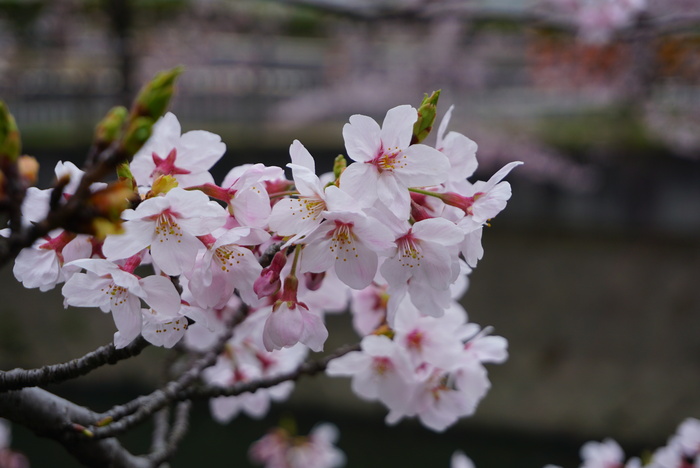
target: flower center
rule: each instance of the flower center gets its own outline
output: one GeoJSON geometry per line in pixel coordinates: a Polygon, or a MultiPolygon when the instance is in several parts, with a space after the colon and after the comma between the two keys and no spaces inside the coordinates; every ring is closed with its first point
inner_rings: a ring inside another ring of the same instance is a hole
{"type": "Polygon", "coordinates": [[[166,211],[159,215],[156,223],[155,232],[158,242],[170,242],[171,238],[179,244],[183,235],[182,230],[179,225],[171,215],[166,211]]]}
{"type": "Polygon", "coordinates": [[[356,251],[356,247],[354,246],[355,238],[352,231],[353,224],[345,223],[339,221],[335,221],[336,227],[334,231],[332,231],[332,241],[330,247],[331,252],[336,254],[335,259],[338,260],[342,257],[343,261],[347,261],[347,257],[352,256],[357,257],[359,256],[356,251]]]}
{"type": "Polygon", "coordinates": [[[240,264],[240,257],[243,257],[245,255],[238,249],[232,245],[223,245],[225,246],[218,247],[214,253],[214,257],[216,261],[220,266],[221,270],[228,273],[236,264],[240,264]]]}

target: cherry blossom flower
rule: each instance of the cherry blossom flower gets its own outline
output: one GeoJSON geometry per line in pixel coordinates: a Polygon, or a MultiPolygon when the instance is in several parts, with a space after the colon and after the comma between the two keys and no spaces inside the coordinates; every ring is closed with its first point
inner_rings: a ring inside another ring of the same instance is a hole
{"type": "Polygon", "coordinates": [[[270,228],[281,236],[293,236],[288,243],[292,243],[313,231],[323,221],[322,212],[326,210],[325,191],[323,185],[315,172],[315,163],[313,157],[298,140],[294,140],[289,150],[292,163],[287,165],[292,171],[296,189],[299,193],[298,198],[284,198],[275,204],[270,215],[269,224],[270,228]]]}
{"type": "MultiPolygon", "coordinates": [[[[226,345],[225,352],[219,356],[216,364],[204,372],[204,379],[210,384],[226,388],[239,383],[254,381],[260,378],[271,377],[292,371],[301,363],[308,353],[308,349],[301,344],[280,350],[266,351],[262,341],[262,333],[266,317],[265,311],[261,309],[248,316],[235,330],[233,335],[226,345]]],[[[225,423],[237,416],[241,411],[256,419],[262,417],[268,412],[271,401],[279,401],[287,399],[294,387],[294,383],[287,381],[267,389],[259,389],[252,393],[244,393],[239,396],[214,398],[210,402],[210,408],[215,420],[225,423]]]]}
{"type": "Polygon", "coordinates": [[[413,367],[403,349],[385,335],[369,335],[362,339],[361,344],[362,350],[352,352],[331,361],[328,366],[326,372],[330,376],[347,376],[352,377],[351,385],[353,392],[362,398],[369,400],[378,400],[390,408],[402,412],[407,411],[407,405],[412,396],[412,387],[410,383],[414,380],[413,367]]]}
{"type": "Polygon", "coordinates": [[[85,269],[87,273],[76,273],[67,281],[62,290],[66,305],[81,307],[98,307],[104,312],[111,312],[118,331],[115,335],[114,341],[117,348],[122,348],[131,342],[141,332],[143,321],[140,303],[141,298],[154,309],[165,315],[177,318],[180,307],[180,296],[171,281],[167,278],[158,275],[139,278],[130,271],[136,266],[132,263],[130,268],[121,267],[109,261],[100,259],[83,259],[74,261],[70,264],[85,269]]]}
{"type": "Polygon", "coordinates": [[[266,232],[256,228],[238,227],[227,231],[216,239],[211,236],[212,243],[208,246],[192,271],[184,272],[190,279],[189,288],[198,304],[205,308],[225,305],[236,288],[245,302],[250,305],[257,303],[258,299],[253,289],[253,285],[261,273],[262,268],[252,251],[244,246],[254,246],[266,241],[270,236],[266,232]]]}
{"type": "Polygon", "coordinates": [[[475,142],[462,134],[452,131],[446,134],[447,129],[454,107],[455,106],[451,106],[444,116],[438,128],[437,139],[435,147],[448,158],[450,165],[450,170],[448,174],[448,181],[462,181],[472,176],[478,165],[476,154],[478,146],[475,142]]]}
{"type": "Polygon", "coordinates": [[[293,276],[288,276],[285,280],[284,288],[279,298],[271,308],[263,329],[263,341],[265,348],[269,351],[294,346],[297,342],[302,342],[314,351],[321,351],[328,336],[328,332],[319,313],[309,309],[307,305],[297,300],[298,280],[293,276]]]}
{"type": "Polygon", "coordinates": [[[129,257],[138,253],[149,246],[153,262],[159,269],[169,275],[178,275],[193,267],[198,252],[203,246],[196,236],[208,234],[225,223],[227,216],[224,209],[199,191],[186,191],[176,186],[164,195],[145,200],[134,210],[129,209],[124,211],[122,216],[126,221],[123,225],[125,230],[124,234],[107,236],[103,246],[103,253],[110,261],[129,257]]]}
{"type": "Polygon", "coordinates": [[[302,255],[302,271],[323,272],[333,267],[339,279],[352,288],[361,289],[369,285],[376,274],[378,265],[378,252],[384,252],[393,247],[391,232],[379,222],[358,209],[354,199],[336,187],[332,186],[326,189],[328,210],[322,213],[326,221],[304,239],[306,246],[302,255]]]}
{"type": "Polygon", "coordinates": [[[227,202],[229,211],[235,218],[241,226],[262,227],[266,226],[271,213],[270,201],[265,182],[272,180],[282,179],[284,175],[283,169],[276,167],[267,167],[262,164],[236,166],[225,177],[221,187],[225,194],[221,199],[227,202]]]}
{"type": "Polygon", "coordinates": [[[444,154],[426,145],[418,144],[410,145],[414,124],[418,117],[416,109],[408,105],[404,105],[388,110],[381,129],[372,118],[361,115],[353,115],[343,129],[343,135],[348,156],[356,162],[347,167],[340,178],[340,187],[357,198],[360,203],[370,206],[378,199],[400,218],[407,219],[410,211],[410,197],[407,189],[411,187],[423,187],[441,184],[447,179],[450,168],[450,163],[444,154]]]}
{"type": "Polygon", "coordinates": [[[308,437],[294,436],[284,429],[280,428],[273,430],[252,445],[249,452],[250,459],[256,463],[264,464],[266,468],[336,468],[345,465],[345,455],[334,444],[338,437],[338,430],[334,425],[325,423],[314,427],[308,437]]]}
{"type": "Polygon", "coordinates": [[[190,131],[181,135],[181,126],[176,116],[169,111],[154,124],[151,137],[135,155],[130,165],[131,172],[139,185],[149,187],[158,176],[167,175],[174,177],[177,181],[180,187],[185,188],[213,182],[209,169],[222,157],[226,150],[226,146],[218,135],[202,130],[190,131]]]}
{"type": "Polygon", "coordinates": [[[64,281],[81,268],[66,266],[67,263],[84,258],[88,258],[92,255],[93,247],[88,236],[72,234],[64,231],[58,231],[57,235],[38,241],[33,247],[22,250],[16,257],[13,272],[17,280],[21,282],[27,288],[38,288],[42,291],[53,289],[56,285],[64,281]]]}
{"type": "Polygon", "coordinates": [[[414,304],[425,314],[440,316],[451,299],[450,286],[460,274],[460,265],[456,255],[450,250],[465,237],[461,230],[450,221],[440,218],[421,220],[405,229],[395,240],[397,247],[394,253],[382,264],[381,273],[388,283],[391,298],[389,303],[388,322],[392,324],[398,305],[404,294],[409,294],[414,304]]]}

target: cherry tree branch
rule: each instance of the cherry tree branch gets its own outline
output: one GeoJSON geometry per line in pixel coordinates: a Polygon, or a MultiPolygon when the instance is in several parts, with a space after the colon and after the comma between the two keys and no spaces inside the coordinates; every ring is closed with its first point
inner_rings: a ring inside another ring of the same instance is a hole
{"type": "Polygon", "coordinates": [[[82,376],[106,364],[112,365],[122,360],[136,356],[150,344],[140,336],[129,345],[120,349],[116,349],[113,344],[105,345],[79,358],[61,364],[49,365],[36,369],[25,369],[17,368],[7,372],[0,371],[0,393],[21,388],[57,383],[82,376]]]}
{"type": "Polygon", "coordinates": [[[345,345],[328,355],[320,359],[303,363],[296,369],[292,371],[272,377],[257,380],[228,387],[211,386],[191,387],[187,389],[178,396],[179,399],[203,399],[226,396],[235,396],[245,393],[252,393],[259,389],[269,388],[287,381],[295,381],[304,375],[308,376],[312,376],[321,372],[325,371],[328,365],[332,360],[342,356],[350,352],[360,350],[360,344],[345,345]]]}
{"type": "Polygon", "coordinates": [[[92,440],[74,436],[74,430],[66,430],[67,426],[73,428],[73,424],[85,425],[97,418],[97,414],[40,388],[27,388],[0,394],[0,416],[28,428],[38,435],[52,439],[60,443],[79,462],[89,467],[134,468],[152,468],[151,460],[136,456],[127,451],[115,438],[92,440]]]}

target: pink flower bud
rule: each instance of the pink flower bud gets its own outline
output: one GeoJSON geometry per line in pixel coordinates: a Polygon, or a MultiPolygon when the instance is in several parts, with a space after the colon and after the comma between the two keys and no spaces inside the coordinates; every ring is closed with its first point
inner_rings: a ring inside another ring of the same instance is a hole
{"type": "Polygon", "coordinates": [[[253,287],[254,291],[259,298],[270,296],[278,291],[281,285],[280,276],[280,272],[286,263],[287,257],[285,251],[281,251],[276,253],[270,265],[262,270],[261,274],[255,281],[253,287]]]}

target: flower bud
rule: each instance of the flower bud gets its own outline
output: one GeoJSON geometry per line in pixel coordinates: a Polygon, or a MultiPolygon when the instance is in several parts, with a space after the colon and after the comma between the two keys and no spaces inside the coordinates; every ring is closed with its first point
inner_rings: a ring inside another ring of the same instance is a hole
{"type": "Polygon", "coordinates": [[[280,251],[275,254],[271,263],[269,266],[264,268],[259,276],[255,281],[253,287],[254,291],[259,298],[270,296],[278,291],[281,285],[280,277],[280,273],[283,267],[285,266],[287,258],[286,253],[280,251]]]}
{"type": "Polygon", "coordinates": [[[345,155],[340,154],[335,158],[333,168],[333,173],[336,180],[338,180],[343,172],[347,166],[347,161],[344,156],[345,155]]]}
{"type": "Polygon", "coordinates": [[[20,155],[21,149],[21,143],[20,134],[14,118],[4,102],[0,101],[0,161],[3,167],[10,163],[15,163],[20,155]]]}
{"type": "Polygon", "coordinates": [[[120,151],[130,160],[133,156],[143,145],[151,135],[154,120],[148,117],[138,117],[130,122],[120,146],[120,151]]]}
{"type": "Polygon", "coordinates": [[[26,186],[31,186],[35,184],[38,176],[39,164],[35,158],[27,155],[19,156],[18,163],[18,169],[20,177],[22,178],[26,186]]]}
{"type": "Polygon", "coordinates": [[[103,119],[96,126],[94,139],[97,146],[101,148],[105,148],[112,144],[119,136],[124,123],[128,114],[126,107],[118,106],[111,109],[103,119]]]}
{"type": "Polygon", "coordinates": [[[411,144],[421,143],[428,135],[432,129],[433,124],[435,120],[437,102],[440,94],[440,90],[435,91],[429,96],[425,94],[422,102],[418,109],[418,118],[413,127],[413,138],[412,136],[411,144]]]}
{"type": "Polygon", "coordinates": [[[164,114],[168,106],[174,90],[174,82],[184,69],[181,65],[170,70],[160,72],[148,83],[143,87],[137,96],[132,107],[131,114],[131,120],[134,120],[140,116],[156,120],[164,114]]]}

